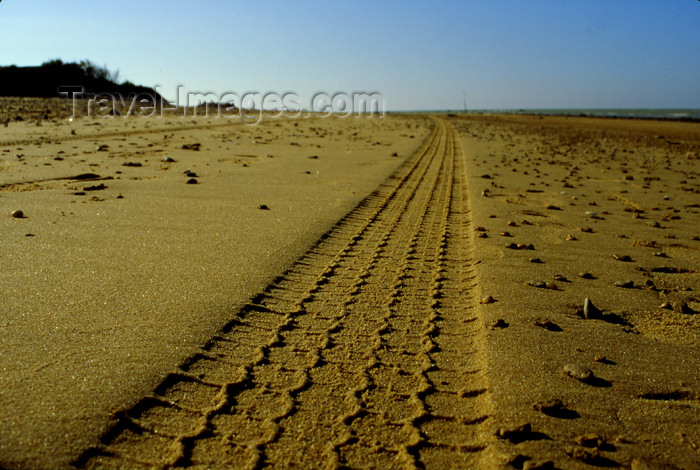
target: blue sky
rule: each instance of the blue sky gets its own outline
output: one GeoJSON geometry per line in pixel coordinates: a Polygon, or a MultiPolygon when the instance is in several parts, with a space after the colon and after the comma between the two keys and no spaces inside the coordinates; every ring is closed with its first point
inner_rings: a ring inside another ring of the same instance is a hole
{"type": "Polygon", "coordinates": [[[0,3],[0,65],[36,65],[56,57],[68,62],[87,59],[120,71],[121,78],[148,86],[161,85],[164,96],[173,99],[180,84],[188,91],[242,94],[246,92],[294,92],[305,103],[317,92],[381,92],[388,110],[461,109],[464,91],[469,108],[533,108],[700,107],[700,2],[696,0],[529,0],[344,2],[312,1],[288,2],[275,1],[175,0],[125,1],[87,0],[5,0],[0,3]]]}

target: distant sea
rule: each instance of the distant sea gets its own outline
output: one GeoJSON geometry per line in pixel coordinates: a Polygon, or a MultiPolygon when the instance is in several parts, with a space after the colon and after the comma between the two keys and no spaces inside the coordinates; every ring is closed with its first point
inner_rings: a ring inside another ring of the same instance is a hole
{"type": "MultiPolygon", "coordinates": [[[[620,118],[656,119],[673,120],[685,120],[700,121],[700,109],[652,108],[647,109],[637,108],[625,108],[589,109],[575,108],[569,109],[563,108],[561,109],[484,109],[468,110],[467,113],[478,114],[490,114],[494,113],[505,114],[523,114],[546,115],[573,116],[586,116],[620,118]]],[[[423,113],[450,113],[459,114],[465,112],[462,110],[437,110],[435,111],[416,111],[423,113]]]]}

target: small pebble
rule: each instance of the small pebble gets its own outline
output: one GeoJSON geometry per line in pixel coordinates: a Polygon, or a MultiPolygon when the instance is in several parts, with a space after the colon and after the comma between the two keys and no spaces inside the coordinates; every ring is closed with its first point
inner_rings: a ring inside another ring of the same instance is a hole
{"type": "Polygon", "coordinates": [[[479,226],[475,228],[475,231],[480,232],[486,232],[487,230],[486,228],[482,226],[479,226]]]}
{"type": "Polygon", "coordinates": [[[569,234],[566,236],[566,240],[571,241],[577,241],[577,239],[574,235],[570,234],[569,234]]]}
{"type": "Polygon", "coordinates": [[[509,325],[506,321],[502,319],[498,319],[490,325],[491,329],[500,329],[507,328],[509,325]]]}
{"type": "Polygon", "coordinates": [[[631,281],[618,281],[613,284],[617,287],[626,288],[634,288],[635,286],[634,282],[630,280],[631,281]]]}
{"type": "Polygon", "coordinates": [[[507,231],[505,231],[500,233],[500,236],[507,237],[512,237],[512,235],[507,231]]]}
{"type": "Polygon", "coordinates": [[[270,209],[267,205],[263,204],[262,204],[257,207],[261,210],[270,210],[270,209]]]}
{"type": "Polygon", "coordinates": [[[559,326],[552,322],[548,320],[544,319],[538,319],[534,321],[534,325],[545,329],[549,331],[562,331],[562,330],[559,326]]]}
{"type": "Polygon", "coordinates": [[[540,264],[545,263],[539,258],[532,258],[528,260],[530,261],[528,262],[540,264]]]}
{"type": "Polygon", "coordinates": [[[553,413],[559,410],[563,407],[563,402],[559,399],[551,399],[544,401],[540,401],[533,404],[533,408],[538,411],[545,413],[553,413]]]}
{"type": "Polygon", "coordinates": [[[519,441],[532,432],[531,423],[526,423],[521,425],[510,427],[502,427],[497,430],[496,434],[498,438],[514,441],[519,441]]]}
{"type": "Polygon", "coordinates": [[[553,279],[558,281],[565,282],[571,282],[564,276],[559,274],[555,274],[553,277],[553,279]]]}
{"type": "Polygon", "coordinates": [[[162,159],[163,162],[171,163],[176,161],[173,157],[167,156],[162,159]]]}
{"type": "Polygon", "coordinates": [[[653,254],[653,255],[657,257],[668,258],[668,255],[666,253],[662,252],[657,252],[653,254]]]}
{"type": "Polygon", "coordinates": [[[594,233],[594,230],[590,227],[581,227],[581,232],[588,233],[594,233]]]}
{"type": "Polygon", "coordinates": [[[590,273],[588,272],[580,272],[582,273],[578,273],[578,277],[591,280],[592,279],[596,279],[596,277],[590,273]]]}
{"type": "Polygon", "coordinates": [[[594,377],[593,372],[588,368],[584,366],[573,363],[564,365],[563,370],[564,374],[580,381],[587,381],[594,377]]]}
{"type": "Polygon", "coordinates": [[[488,304],[492,303],[496,301],[491,295],[488,295],[481,300],[481,304],[488,304]]]}
{"type": "Polygon", "coordinates": [[[554,205],[548,205],[546,209],[551,210],[556,210],[560,211],[563,210],[559,207],[554,205]]]}
{"type": "Polygon", "coordinates": [[[667,309],[672,309],[672,305],[668,302],[664,302],[658,306],[658,308],[667,309]]]}
{"type": "Polygon", "coordinates": [[[480,232],[477,236],[477,238],[487,238],[489,237],[487,233],[484,232],[480,232]]]}
{"type": "Polygon", "coordinates": [[[533,287],[540,288],[544,288],[546,287],[546,283],[542,281],[532,280],[533,281],[529,281],[527,284],[533,287]]]}
{"type": "Polygon", "coordinates": [[[23,218],[25,217],[23,211],[21,210],[14,210],[13,212],[12,210],[11,217],[14,218],[23,218]]]}
{"type": "Polygon", "coordinates": [[[598,355],[594,357],[594,362],[603,363],[607,363],[608,361],[607,357],[603,355],[598,355]]]}
{"type": "Polygon", "coordinates": [[[507,226],[517,227],[517,223],[513,221],[508,221],[507,224],[507,226]]]}
{"type": "Polygon", "coordinates": [[[191,178],[186,181],[186,184],[198,184],[198,182],[196,178],[191,178]]]}
{"type": "Polygon", "coordinates": [[[588,463],[592,464],[598,461],[599,455],[596,449],[589,450],[581,447],[575,446],[569,446],[565,451],[572,459],[577,460],[584,463],[588,463]]]}

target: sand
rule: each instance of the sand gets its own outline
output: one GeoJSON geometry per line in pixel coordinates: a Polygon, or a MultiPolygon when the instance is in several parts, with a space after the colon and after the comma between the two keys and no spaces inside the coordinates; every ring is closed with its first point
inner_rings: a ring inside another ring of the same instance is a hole
{"type": "Polygon", "coordinates": [[[493,116],[405,116],[383,118],[268,120],[255,127],[213,118],[125,118],[11,122],[0,137],[0,222],[4,236],[1,327],[0,468],[101,468],[305,466],[459,467],[472,466],[524,468],[539,463],[565,468],[605,465],[694,468],[700,463],[700,336],[698,182],[700,142],[698,124],[580,118],[493,116]],[[587,297],[602,312],[585,319],[579,313],[587,297]],[[10,217],[19,208],[27,218],[10,217]]]}

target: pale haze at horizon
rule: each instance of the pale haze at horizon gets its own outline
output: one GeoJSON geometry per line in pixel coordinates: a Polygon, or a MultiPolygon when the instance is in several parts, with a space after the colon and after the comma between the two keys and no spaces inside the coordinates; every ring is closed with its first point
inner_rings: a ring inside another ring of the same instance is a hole
{"type": "Polygon", "coordinates": [[[556,108],[700,108],[700,2],[694,0],[636,1],[556,1],[344,2],[239,2],[219,0],[189,1],[110,2],[102,0],[58,2],[46,0],[7,0],[0,2],[0,65],[37,65],[57,57],[66,62],[88,59],[120,72],[120,79],[152,87],[158,85],[166,98],[173,99],[179,85],[189,92],[238,93],[295,93],[304,104],[317,92],[377,92],[383,96],[388,110],[462,109],[465,97],[469,109],[556,108]]]}

